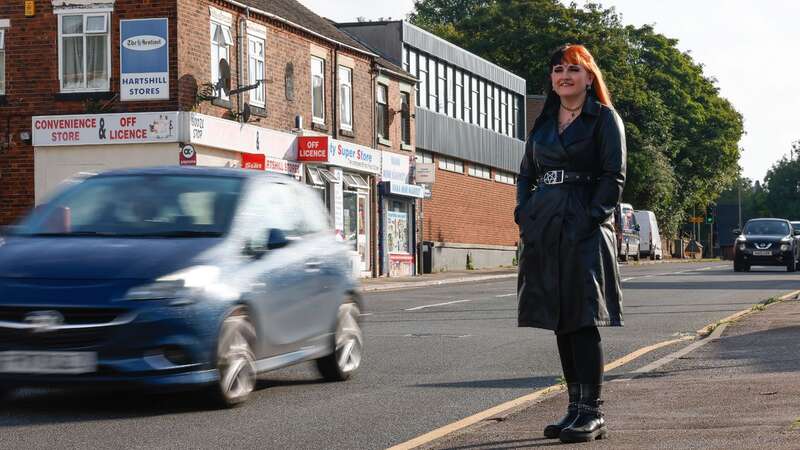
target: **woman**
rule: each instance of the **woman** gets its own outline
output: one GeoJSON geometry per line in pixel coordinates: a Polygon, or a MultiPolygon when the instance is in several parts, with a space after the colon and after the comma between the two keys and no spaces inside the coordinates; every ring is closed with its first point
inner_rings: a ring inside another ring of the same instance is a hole
{"type": "Polygon", "coordinates": [[[606,425],[599,408],[604,366],[599,326],[622,326],[622,301],[612,220],[613,212],[621,198],[626,172],[626,150],[623,124],[614,110],[601,73],[592,56],[582,45],[567,45],[555,51],[550,62],[551,87],[542,113],[535,123],[528,140],[518,179],[515,219],[520,228],[523,245],[518,278],[519,326],[554,330],[569,397],[568,412],[561,420],[545,428],[545,436],[568,442],[588,441],[607,436],[606,425]]]}

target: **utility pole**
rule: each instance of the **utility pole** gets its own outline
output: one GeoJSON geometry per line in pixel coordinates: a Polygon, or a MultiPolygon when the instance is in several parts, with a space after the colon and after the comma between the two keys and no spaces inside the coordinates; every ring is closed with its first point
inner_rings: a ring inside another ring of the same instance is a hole
{"type": "Polygon", "coordinates": [[[742,227],[742,215],[741,194],[741,179],[739,179],[738,186],[738,227],[740,231],[742,227]]]}

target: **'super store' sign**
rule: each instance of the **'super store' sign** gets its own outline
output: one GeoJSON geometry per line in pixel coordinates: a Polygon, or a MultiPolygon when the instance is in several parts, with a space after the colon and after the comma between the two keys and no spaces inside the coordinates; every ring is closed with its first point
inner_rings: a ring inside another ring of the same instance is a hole
{"type": "Polygon", "coordinates": [[[125,101],[132,101],[169,99],[169,58],[168,23],[167,18],[120,20],[120,100],[125,101]]]}
{"type": "Polygon", "coordinates": [[[381,153],[371,148],[348,142],[329,138],[324,136],[298,137],[298,161],[324,163],[350,169],[377,174],[381,173],[381,153]]]}

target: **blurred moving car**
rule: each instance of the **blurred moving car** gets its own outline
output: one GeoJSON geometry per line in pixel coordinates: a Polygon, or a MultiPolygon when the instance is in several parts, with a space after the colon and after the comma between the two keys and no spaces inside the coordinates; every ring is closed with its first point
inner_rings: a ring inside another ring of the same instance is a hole
{"type": "Polygon", "coordinates": [[[640,260],[640,236],[639,234],[640,228],[636,220],[633,207],[629,204],[625,203],[620,203],[615,210],[615,227],[617,242],[617,247],[618,255],[621,261],[627,261],[629,257],[633,258],[636,262],[640,260]]]}
{"type": "Polygon", "coordinates": [[[788,272],[796,272],[800,256],[800,242],[794,237],[800,235],[800,231],[795,231],[788,220],[771,218],[749,219],[744,226],[743,230],[734,230],[734,233],[739,234],[734,249],[734,272],[749,271],[752,266],[785,266],[788,272]]]}
{"type": "Polygon", "coordinates": [[[172,167],[116,171],[94,176],[68,188],[24,218],[0,246],[0,391],[30,385],[125,383],[155,387],[204,387],[221,405],[232,406],[244,402],[255,387],[257,373],[313,359],[324,379],[346,380],[361,364],[363,339],[359,323],[362,307],[357,285],[349,269],[348,248],[335,240],[319,197],[292,179],[249,170],[172,167]]]}
{"type": "Polygon", "coordinates": [[[662,259],[663,255],[661,239],[657,222],[655,215],[652,211],[641,210],[634,213],[636,221],[640,228],[639,234],[640,236],[640,252],[641,256],[649,257],[651,260],[662,259]]]}
{"type": "Polygon", "coordinates": [[[790,222],[793,228],[793,233],[795,237],[796,240],[800,241],[800,221],[792,221],[790,222]]]}

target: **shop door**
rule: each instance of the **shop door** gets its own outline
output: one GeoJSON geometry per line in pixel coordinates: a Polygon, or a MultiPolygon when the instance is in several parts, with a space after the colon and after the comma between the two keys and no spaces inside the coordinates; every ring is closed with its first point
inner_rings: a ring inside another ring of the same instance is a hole
{"type": "Polygon", "coordinates": [[[353,250],[358,253],[358,260],[361,272],[370,270],[369,237],[369,198],[366,192],[352,191],[343,191],[344,238],[351,244],[353,250]]]}

